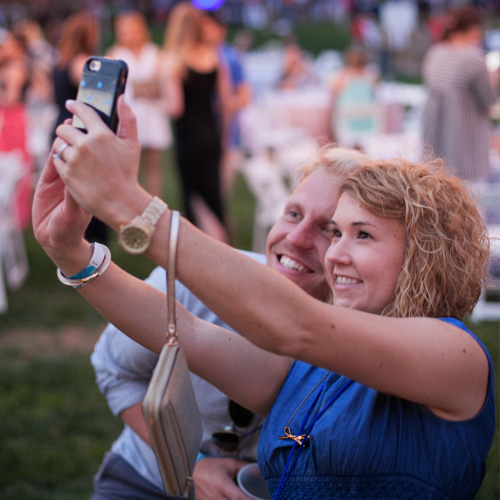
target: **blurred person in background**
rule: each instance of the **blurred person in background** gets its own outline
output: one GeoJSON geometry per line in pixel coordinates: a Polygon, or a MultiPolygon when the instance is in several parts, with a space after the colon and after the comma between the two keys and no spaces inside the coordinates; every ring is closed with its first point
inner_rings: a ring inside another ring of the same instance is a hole
{"type": "Polygon", "coordinates": [[[242,159],[241,140],[240,111],[249,104],[252,98],[250,86],[245,79],[243,66],[242,55],[248,48],[251,42],[251,32],[244,30],[237,34],[232,44],[226,40],[227,34],[227,26],[224,11],[218,10],[211,14],[215,21],[219,24],[221,36],[220,48],[222,56],[228,65],[231,83],[231,98],[228,106],[223,147],[221,170],[222,193],[225,201],[228,202],[232,196],[235,176],[242,159]]]}
{"type": "MultiPolygon", "coordinates": [[[[55,102],[58,109],[58,115],[54,128],[53,134],[55,138],[55,129],[67,119],[73,118],[64,105],[67,100],[76,98],[80,81],[86,60],[92,55],[96,55],[99,51],[101,36],[100,26],[94,15],[86,11],[82,11],[69,16],[63,23],[61,27],[57,49],[58,49],[57,60],[53,73],[54,95],[55,102]]],[[[92,218],[86,233],[86,238],[92,241],[106,242],[108,238],[108,228],[96,218],[92,218]]]]}
{"type": "Polygon", "coordinates": [[[278,88],[285,89],[299,89],[312,84],[316,83],[315,77],[310,63],[305,56],[305,55],[294,36],[286,36],[285,42],[283,66],[281,75],[277,83],[278,88]]]}
{"type": "Polygon", "coordinates": [[[230,92],[229,70],[219,51],[221,37],[219,24],[205,12],[197,9],[188,2],[181,2],[172,9],[165,37],[165,46],[167,63],[169,112],[172,118],[175,132],[175,152],[182,186],[184,209],[187,218],[205,232],[222,241],[229,241],[221,182],[221,166],[225,120],[230,92]]]}
{"type": "Polygon", "coordinates": [[[335,141],[341,145],[358,148],[362,147],[362,138],[368,134],[375,131],[376,124],[375,109],[375,87],[378,77],[373,68],[369,67],[366,49],[359,47],[351,47],[344,53],[344,66],[332,80],[330,89],[332,94],[333,107],[332,112],[332,131],[335,141]]]}
{"type": "Polygon", "coordinates": [[[487,182],[490,176],[489,152],[492,128],[488,109],[495,101],[495,94],[485,62],[485,56],[480,47],[482,39],[481,20],[479,13],[472,5],[452,9],[445,14],[443,40],[431,47],[424,60],[422,70],[424,82],[429,94],[423,117],[423,134],[424,146],[430,149],[429,153],[445,160],[447,167],[452,169],[459,177],[475,182],[487,182]]]}
{"type": "Polygon", "coordinates": [[[333,95],[337,97],[347,88],[359,82],[366,84],[370,87],[372,98],[374,93],[374,86],[377,80],[377,74],[368,64],[368,58],[367,53],[362,47],[352,47],[347,49],[344,55],[344,66],[335,77],[332,81],[331,88],[333,95]]]}
{"type": "Polygon", "coordinates": [[[125,61],[129,69],[127,85],[127,92],[131,98],[131,106],[137,116],[139,139],[141,144],[143,160],[142,167],[145,171],[145,186],[150,193],[161,197],[163,186],[162,162],[164,150],[172,145],[172,135],[170,123],[167,111],[165,75],[162,54],[159,46],[152,42],[148,26],[144,15],[136,11],[127,11],[117,16],[115,23],[115,44],[108,50],[107,55],[113,58],[125,61]]]}
{"type": "Polygon", "coordinates": [[[34,159],[37,172],[41,170],[49,152],[53,126],[56,116],[52,77],[56,54],[55,49],[47,40],[41,27],[37,22],[31,19],[21,19],[14,24],[13,32],[24,40],[31,74],[30,83],[26,99],[30,133],[29,134],[29,148],[34,159]]]}
{"type": "Polygon", "coordinates": [[[37,62],[38,64],[47,69],[54,67],[56,55],[55,49],[47,40],[40,24],[32,19],[23,19],[15,23],[14,28],[14,32],[19,36],[23,37],[25,41],[28,55],[29,58],[37,62]]]}
{"type": "Polygon", "coordinates": [[[31,198],[33,186],[33,161],[29,150],[28,137],[29,132],[26,108],[26,101],[31,79],[31,73],[24,40],[10,31],[3,30],[0,35],[0,154],[7,157],[2,161],[7,161],[18,170],[18,181],[14,197],[15,203],[13,207],[19,226],[23,229],[27,227],[30,221],[31,207],[31,198]]]}
{"type": "Polygon", "coordinates": [[[54,96],[59,112],[54,129],[65,120],[72,117],[65,107],[66,100],[76,98],[77,93],[85,62],[89,56],[97,54],[99,50],[100,40],[100,27],[95,17],[87,12],[79,12],[67,18],[62,24],[58,44],[57,61],[53,72],[54,96]]]}

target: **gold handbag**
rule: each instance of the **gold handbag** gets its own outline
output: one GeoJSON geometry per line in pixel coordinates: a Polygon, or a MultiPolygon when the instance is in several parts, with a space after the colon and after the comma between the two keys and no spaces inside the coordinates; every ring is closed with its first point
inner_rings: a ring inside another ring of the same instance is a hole
{"type": "Polygon", "coordinates": [[[180,217],[179,212],[173,210],[171,221],[167,278],[168,331],[166,344],[162,350],[143,402],[143,410],[152,444],[159,466],[166,491],[169,495],[184,496],[188,491],[191,497],[193,493],[192,474],[200,448],[202,433],[201,419],[184,353],[178,344],[175,313],[175,263],[180,217]]]}

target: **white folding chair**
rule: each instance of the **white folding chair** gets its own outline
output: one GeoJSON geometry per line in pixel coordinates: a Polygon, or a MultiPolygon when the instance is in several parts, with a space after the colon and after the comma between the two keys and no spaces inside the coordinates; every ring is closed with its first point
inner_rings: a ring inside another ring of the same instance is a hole
{"type": "Polygon", "coordinates": [[[374,160],[383,159],[390,159],[396,157],[400,157],[409,161],[413,161],[417,162],[421,160],[422,156],[422,142],[419,132],[415,131],[406,131],[408,132],[390,134],[384,133],[375,133],[363,139],[363,152],[369,157],[374,160]]]}
{"type": "Polygon", "coordinates": [[[489,225],[488,228],[490,237],[492,237],[490,250],[491,252],[491,265],[493,272],[488,281],[488,289],[484,291],[484,294],[478,302],[471,315],[471,319],[476,322],[483,321],[500,321],[500,302],[496,301],[500,295],[500,225],[489,225]],[[496,296],[494,300],[489,300],[494,293],[496,296]]]}
{"type": "Polygon", "coordinates": [[[283,176],[287,181],[292,191],[299,182],[299,169],[308,163],[313,159],[314,153],[318,151],[319,145],[316,139],[303,135],[302,137],[298,137],[294,140],[281,145],[276,151],[277,160],[283,176]]]}
{"type": "Polygon", "coordinates": [[[28,264],[23,233],[18,223],[14,200],[15,188],[22,175],[22,157],[20,152],[14,151],[8,153],[0,152],[0,313],[5,313],[8,308],[6,289],[18,289],[24,282],[28,273],[28,264]]]}
{"type": "Polygon", "coordinates": [[[500,302],[495,301],[500,295],[500,184],[486,184],[484,185],[474,185],[474,192],[479,198],[479,205],[487,225],[490,241],[491,268],[488,283],[488,288],[484,291],[484,295],[477,304],[471,316],[472,321],[492,320],[495,321],[500,321],[500,302]],[[491,298],[495,300],[488,300],[491,298]]]}
{"type": "Polygon", "coordinates": [[[247,184],[255,198],[256,202],[253,231],[252,244],[253,251],[258,252],[264,251],[268,231],[281,215],[285,204],[289,195],[289,190],[286,185],[282,176],[278,165],[274,157],[272,150],[267,150],[247,160],[242,170],[243,175],[247,184]]]}

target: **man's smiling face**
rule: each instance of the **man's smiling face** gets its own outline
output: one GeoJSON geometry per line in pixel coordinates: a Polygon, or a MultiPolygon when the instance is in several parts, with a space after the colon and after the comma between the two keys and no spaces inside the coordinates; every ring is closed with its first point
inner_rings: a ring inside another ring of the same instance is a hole
{"type": "Polygon", "coordinates": [[[282,215],[273,227],[268,235],[266,247],[267,264],[295,283],[312,296],[320,300],[326,300],[329,294],[329,287],[326,281],[323,267],[324,257],[330,243],[329,223],[336,207],[340,185],[340,179],[325,168],[318,168],[302,181],[291,195],[287,202],[282,215]]]}

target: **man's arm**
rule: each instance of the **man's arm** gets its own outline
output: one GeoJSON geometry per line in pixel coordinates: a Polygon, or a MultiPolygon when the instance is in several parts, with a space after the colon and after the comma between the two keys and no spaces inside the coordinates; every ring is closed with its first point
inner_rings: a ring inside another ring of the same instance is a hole
{"type": "Polygon", "coordinates": [[[109,407],[114,415],[119,415],[125,423],[129,425],[142,439],[149,443],[149,439],[145,439],[147,431],[144,425],[135,426],[136,419],[127,417],[127,410],[135,406],[141,407],[141,403],[147,390],[153,371],[158,359],[158,355],[138,344],[117,329],[114,325],[109,324],[98,341],[91,356],[91,360],[96,376],[96,382],[100,390],[105,397],[109,407]]]}
{"type": "Polygon", "coordinates": [[[128,425],[138,436],[150,446],[151,444],[149,433],[146,424],[143,413],[142,404],[142,400],[140,402],[126,409],[121,412],[120,416],[124,423],[128,425]]]}

